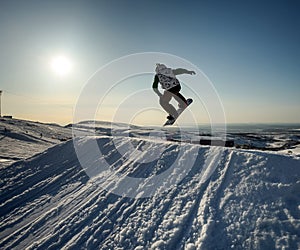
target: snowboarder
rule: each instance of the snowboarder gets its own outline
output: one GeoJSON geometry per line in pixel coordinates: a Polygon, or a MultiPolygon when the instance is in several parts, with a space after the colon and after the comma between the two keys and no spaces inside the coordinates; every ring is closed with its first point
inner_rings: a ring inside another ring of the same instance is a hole
{"type": "Polygon", "coordinates": [[[180,68],[174,69],[169,68],[163,64],[157,63],[155,71],[156,73],[152,87],[154,91],[159,97],[159,103],[168,114],[167,119],[168,119],[165,125],[170,125],[174,123],[178,117],[181,112],[192,102],[192,99],[187,99],[180,93],[181,87],[180,83],[176,77],[176,75],[184,74],[188,74],[192,75],[196,72],[180,68]],[[173,96],[178,103],[178,110],[173,106],[170,102],[173,96]],[[158,89],[158,83],[160,83],[162,88],[164,89],[163,95],[158,89]]]}

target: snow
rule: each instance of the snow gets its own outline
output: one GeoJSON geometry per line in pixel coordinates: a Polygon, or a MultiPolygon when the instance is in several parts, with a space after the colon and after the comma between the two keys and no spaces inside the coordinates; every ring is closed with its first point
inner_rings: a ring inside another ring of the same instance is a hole
{"type": "MultiPolygon", "coordinates": [[[[1,132],[0,160],[0,249],[181,249],[300,249],[300,155],[279,151],[274,152],[258,150],[203,146],[192,143],[183,143],[166,140],[162,131],[156,128],[129,127],[118,123],[118,132],[113,136],[107,123],[98,123],[96,128],[82,124],[81,130],[86,136],[76,138],[82,144],[84,156],[89,160],[91,169],[94,165],[109,162],[110,170],[118,173],[109,178],[113,185],[103,178],[106,173],[95,170],[89,173],[81,164],[75,151],[73,140],[69,140],[71,135],[71,128],[19,120],[0,119],[0,127],[11,131],[1,132]],[[111,192],[123,186],[127,176],[133,179],[144,179],[144,182],[134,182],[125,184],[133,190],[123,190],[122,196],[111,192]],[[102,154],[97,158],[93,158],[89,146],[94,141],[101,146],[102,154]],[[161,173],[167,173],[158,185],[150,181],[161,173]],[[125,194],[136,194],[134,199],[125,194]]],[[[168,135],[178,137],[177,130],[167,130],[168,135]]]]}
{"type": "Polygon", "coordinates": [[[53,124],[46,124],[35,122],[23,120],[11,119],[0,118],[0,169],[2,166],[6,166],[18,160],[25,159],[37,153],[42,152],[46,149],[58,143],[72,138],[72,132],[70,128],[66,128],[53,124]]]}

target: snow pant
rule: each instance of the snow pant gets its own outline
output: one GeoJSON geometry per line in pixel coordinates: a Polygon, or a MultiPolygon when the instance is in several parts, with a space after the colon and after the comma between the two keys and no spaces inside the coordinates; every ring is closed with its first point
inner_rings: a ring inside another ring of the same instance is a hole
{"type": "Polygon", "coordinates": [[[165,90],[163,94],[160,98],[160,104],[167,113],[175,118],[179,117],[178,116],[177,110],[175,108],[170,102],[173,96],[178,103],[178,105],[179,109],[184,108],[187,106],[187,102],[184,96],[183,96],[179,93],[181,89],[181,86],[179,85],[176,86],[168,90],[165,90]]]}

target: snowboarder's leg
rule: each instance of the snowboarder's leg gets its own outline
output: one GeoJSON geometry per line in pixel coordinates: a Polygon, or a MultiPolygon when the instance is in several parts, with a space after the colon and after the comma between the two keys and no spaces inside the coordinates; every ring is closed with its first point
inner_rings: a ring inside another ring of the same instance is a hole
{"type": "Polygon", "coordinates": [[[187,104],[187,101],[185,97],[180,93],[179,93],[181,89],[181,87],[182,86],[178,85],[177,86],[169,90],[173,95],[173,96],[178,103],[178,107],[181,108],[186,108],[187,104]]]}
{"type": "Polygon", "coordinates": [[[175,93],[174,96],[175,99],[178,103],[178,107],[181,108],[186,108],[187,104],[187,101],[183,95],[182,95],[178,92],[179,93],[175,93]]]}
{"type": "Polygon", "coordinates": [[[176,115],[178,115],[176,110],[173,105],[170,104],[170,101],[172,97],[172,93],[168,91],[164,91],[163,95],[160,98],[160,104],[167,113],[175,118],[178,116],[176,115]]]}

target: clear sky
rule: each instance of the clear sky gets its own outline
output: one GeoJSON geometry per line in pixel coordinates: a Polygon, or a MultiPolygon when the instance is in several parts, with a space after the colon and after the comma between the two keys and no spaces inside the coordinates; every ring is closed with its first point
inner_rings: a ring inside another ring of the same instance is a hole
{"type": "MultiPolygon", "coordinates": [[[[300,1],[137,1],[27,1],[2,0],[0,4],[0,87],[4,92],[2,96],[2,114],[9,114],[19,118],[66,124],[72,121],[72,116],[75,103],[88,78],[99,68],[113,60],[132,53],[155,51],[169,53],[183,58],[194,64],[208,76],[216,89],[224,106],[227,121],[232,123],[239,122],[267,122],[300,123],[300,14],[300,1]],[[64,56],[70,62],[70,70],[64,75],[54,71],[51,62],[59,56],[64,56]]],[[[166,115],[159,111],[156,115],[141,115],[139,123],[150,124],[162,124],[166,115]]],[[[101,118],[110,121],[111,115],[119,104],[111,101],[101,118]]],[[[151,88],[153,76],[146,76],[141,86],[151,88]]],[[[153,103],[159,108],[157,99],[154,93],[146,102],[153,103]]],[[[206,118],[197,115],[198,122],[206,122],[206,118]]],[[[202,104],[193,103],[194,110],[202,104]]],[[[139,88],[139,84],[133,84],[133,90],[139,88]]],[[[130,87],[126,87],[126,93],[130,94],[130,87]]],[[[187,90],[183,88],[182,93],[187,94],[187,90]]]]}

